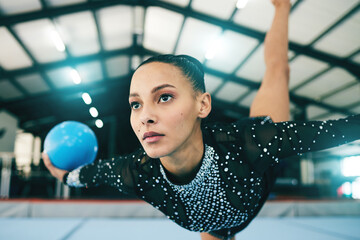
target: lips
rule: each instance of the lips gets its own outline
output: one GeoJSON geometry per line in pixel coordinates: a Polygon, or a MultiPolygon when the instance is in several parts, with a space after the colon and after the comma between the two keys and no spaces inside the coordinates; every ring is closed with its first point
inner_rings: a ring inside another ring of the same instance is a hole
{"type": "Polygon", "coordinates": [[[143,136],[143,140],[144,140],[148,138],[159,136],[164,136],[164,134],[162,134],[154,132],[146,132],[143,136]]]}

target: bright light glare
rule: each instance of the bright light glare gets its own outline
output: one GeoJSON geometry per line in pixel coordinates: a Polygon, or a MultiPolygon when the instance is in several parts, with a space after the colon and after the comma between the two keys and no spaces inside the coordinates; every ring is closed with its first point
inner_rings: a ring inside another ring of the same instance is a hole
{"type": "Polygon", "coordinates": [[[73,69],[71,69],[71,73],[70,71],[71,77],[72,79],[75,84],[80,84],[81,82],[81,78],[77,70],[73,69]]]}
{"type": "Polygon", "coordinates": [[[96,118],[98,116],[98,112],[96,108],[95,107],[91,107],[89,110],[90,113],[92,117],[96,118]]]}
{"type": "Polygon", "coordinates": [[[95,124],[98,128],[102,128],[103,126],[103,121],[99,119],[98,118],[95,122],[95,124]]]}
{"type": "Polygon", "coordinates": [[[245,7],[248,2],[248,0],[238,0],[236,4],[236,7],[239,9],[241,9],[245,7]]]}
{"type": "Polygon", "coordinates": [[[83,93],[82,96],[82,98],[86,105],[87,104],[88,105],[92,103],[92,100],[89,94],[87,93],[83,93]]]}
{"type": "Polygon", "coordinates": [[[214,58],[217,53],[221,51],[224,45],[224,41],[223,37],[219,37],[210,42],[209,46],[205,54],[205,58],[208,60],[210,60],[214,58]]]}
{"type": "Polygon", "coordinates": [[[65,46],[61,38],[58,33],[54,30],[50,32],[50,37],[56,48],[59,52],[64,52],[65,50],[65,46]]]}
{"type": "Polygon", "coordinates": [[[356,199],[360,199],[360,178],[358,178],[353,182],[352,183],[352,198],[356,199]]]}
{"type": "Polygon", "coordinates": [[[360,156],[351,156],[353,157],[348,157],[343,159],[342,161],[341,168],[342,174],[347,177],[349,177],[360,176],[360,156]]]}

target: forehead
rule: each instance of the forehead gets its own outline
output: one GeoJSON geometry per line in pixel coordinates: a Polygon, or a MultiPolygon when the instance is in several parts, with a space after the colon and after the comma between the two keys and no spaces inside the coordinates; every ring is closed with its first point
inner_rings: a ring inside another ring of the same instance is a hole
{"type": "Polygon", "coordinates": [[[149,87],[154,86],[160,84],[170,84],[175,86],[179,86],[184,85],[185,82],[189,82],[183,74],[181,70],[177,67],[171,64],[159,62],[152,62],[147,64],[146,64],[137,69],[132,78],[131,82],[130,91],[136,91],[137,88],[147,86],[145,87],[149,87]]]}

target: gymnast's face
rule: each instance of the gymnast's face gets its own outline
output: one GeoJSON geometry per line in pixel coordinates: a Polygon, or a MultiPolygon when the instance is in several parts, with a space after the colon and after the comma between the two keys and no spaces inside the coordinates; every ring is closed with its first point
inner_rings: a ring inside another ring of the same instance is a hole
{"type": "Polygon", "coordinates": [[[171,155],[191,142],[192,138],[195,134],[199,134],[201,118],[207,117],[208,112],[204,114],[203,107],[203,98],[207,93],[202,94],[195,92],[189,80],[184,76],[179,68],[170,64],[158,62],[152,62],[141,66],[134,74],[131,81],[129,100],[131,111],[131,125],[141,144],[149,157],[158,158],[171,155]]]}

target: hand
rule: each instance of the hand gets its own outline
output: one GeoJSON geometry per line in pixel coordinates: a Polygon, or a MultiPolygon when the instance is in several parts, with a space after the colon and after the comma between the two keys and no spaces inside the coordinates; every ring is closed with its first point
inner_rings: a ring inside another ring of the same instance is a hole
{"type": "Polygon", "coordinates": [[[271,0],[272,4],[276,7],[284,5],[287,6],[291,6],[290,0],[271,0]]]}
{"type": "Polygon", "coordinates": [[[54,166],[52,164],[48,156],[44,151],[42,154],[42,156],[43,160],[46,167],[52,175],[53,176],[58,179],[62,182],[64,176],[68,171],[57,168],[54,166]]]}

